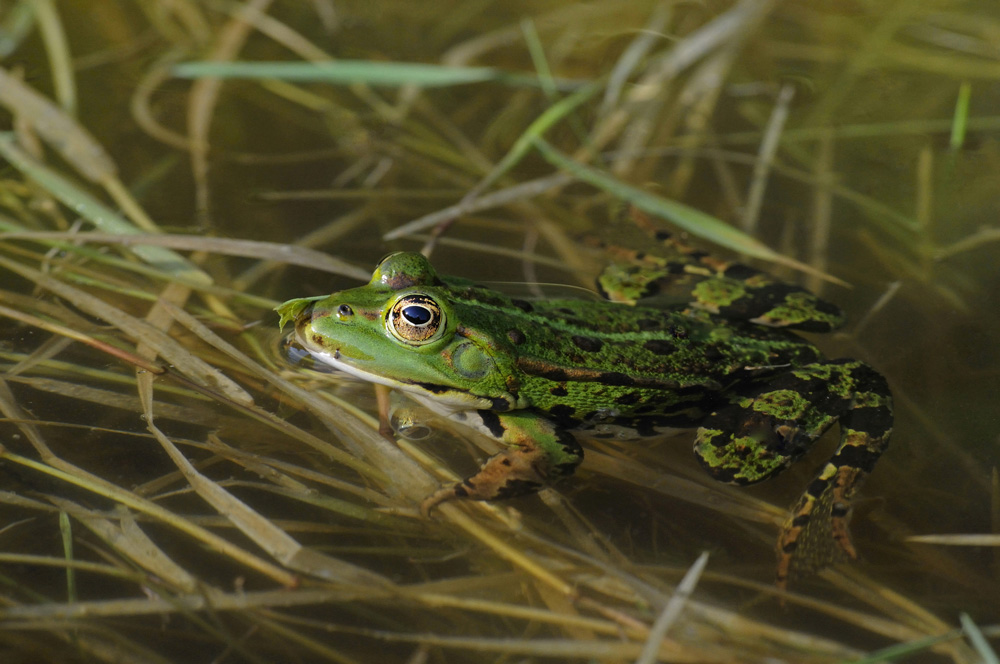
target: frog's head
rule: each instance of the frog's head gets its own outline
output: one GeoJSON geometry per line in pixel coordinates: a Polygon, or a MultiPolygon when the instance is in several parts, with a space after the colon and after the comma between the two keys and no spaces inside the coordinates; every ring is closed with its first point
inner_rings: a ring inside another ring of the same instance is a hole
{"type": "Polygon", "coordinates": [[[440,410],[492,409],[507,410],[519,406],[511,355],[504,339],[496,339],[462,325],[456,310],[456,290],[440,279],[426,258],[419,253],[401,252],[386,256],[376,268],[369,284],[325,296],[291,300],[277,307],[282,326],[287,322],[294,322],[296,339],[316,359],[366,380],[391,386],[408,392],[440,410]]]}

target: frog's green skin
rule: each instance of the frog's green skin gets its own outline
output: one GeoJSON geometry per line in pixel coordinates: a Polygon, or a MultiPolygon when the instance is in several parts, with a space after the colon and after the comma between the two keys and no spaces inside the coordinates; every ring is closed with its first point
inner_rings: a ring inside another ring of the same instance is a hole
{"type": "Polygon", "coordinates": [[[839,311],[802,290],[773,282],[748,268],[716,263],[697,253],[638,273],[619,268],[625,279],[604,275],[602,290],[640,294],[643,284],[679,283],[690,290],[689,304],[668,310],[595,301],[562,300],[529,302],[514,299],[461,278],[439,276],[420,253],[395,253],[382,260],[368,284],[327,296],[292,300],[278,307],[282,324],[293,320],[298,342],[317,359],[372,382],[398,388],[434,410],[498,440],[505,447],[472,476],[427,498],[424,510],[451,498],[496,499],[526,494],[573,472],[584,454],[572,431],[640,437],[679,427],[698,427],[694,452],[710,474],[722,481],[744,485],[771,478],[799,457],[835,421],[841,422],[841,441],[835,453],[796,505],[779,538],[779,583],[784,584],[795,549],[814,512],[824,511],[823,533],[829,533],[850,556],[855,554],[846,530],[850,497],[887,446],[892,421],[891,398],[885,380],[869,366],[856,360],[825,360],[816,348],[792,332],[774,326],[827,330],[839,323],[839,311]]]}

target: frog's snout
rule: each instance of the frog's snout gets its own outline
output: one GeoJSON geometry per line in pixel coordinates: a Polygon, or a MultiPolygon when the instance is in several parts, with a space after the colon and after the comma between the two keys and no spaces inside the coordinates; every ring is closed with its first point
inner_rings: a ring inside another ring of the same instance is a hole
{"type": "Polygon", "coordinates": [[[294,323],[296,332],[301,333],[307,325],[311,325],[314,315],[315,303],[309,303],[295,316],[294,323]]]}

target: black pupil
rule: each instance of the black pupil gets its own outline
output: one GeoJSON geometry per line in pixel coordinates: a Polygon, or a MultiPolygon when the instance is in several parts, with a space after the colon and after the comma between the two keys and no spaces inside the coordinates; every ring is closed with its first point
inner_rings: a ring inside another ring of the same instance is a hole
{"type": "Polygon", "coordinates": [[[432,316],[431,312],[426,308],[422,306],[409,305],[402,309],[402,315],[406,321],[412,325],[417,326],[425,325],[431,320],[432,316]]]}

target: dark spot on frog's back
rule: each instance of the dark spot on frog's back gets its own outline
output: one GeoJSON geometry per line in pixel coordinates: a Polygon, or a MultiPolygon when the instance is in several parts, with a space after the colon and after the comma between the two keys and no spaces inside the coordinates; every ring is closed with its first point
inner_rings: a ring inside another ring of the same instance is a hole
{"type": "Polygon", "coordinates": [[[722,276],[736,280],[742,281],[761,274],[760,271],[745,265],[737,263],[727,266],[722,276]]]}
{"type": "Polygon", "coordinates": [[[598,381],[604,385],[617,386],[631,386],[635,385],[635,379],[630,375],[620,372],[604,372],[599,375],[598,381]]]}
{"type": "Polygon", "coordinates": [[[645,284],[645,285],[639,298],[649,298],[654,297],[660,294],[662,290],[662,287],[659,281],[653,280],[645,284]]]}
{"type": "Polygon", "coordinates": [[[636,392],[629,392],[618,396],[615,400],[615,402],[620,405],[630,405],[634,404],[638,402],[640,398],[640,394],[636,392]]]}
{"type": "Polygon", "coordinates": [[[643,345],[644,349],[658,355],[670,355],[675,352],[675,348],[674,344],[668,341],[660,339],[652,339],[646,341],[643,345]]]}
{"type": "Polygon", "coordinates": [[[507,332],[507,336],[510,341],[515,345],[519,345],[524,343],[526,339],[524,333],[516,329],[512,329],[507,332]]]}
{"type": "Polygon", "coordinates": [[[527,301],[519,299],[512,299],[511,304],[516,307],[527,313],[530,313],[534,311],[534,307],[527,301]]]}
{"type": "Polygon", "coordinates": [[[662,321],[650,318],[642,318],[637,321],[637,325],[640,331],[655,331],[663,329],[664,326],[662,321]]]}
{"type": "Polygon", "coordinates": [[[603,342],[596,338],[579,335],[573,335],[572,340],[577,347],[586,352],[599,352],[603,346],[603,342]]]}
{"type": "Polygon", "coordinates": [[[564,385],[559,385],[550,389],[550,393],[552,396],[563,397],[567,396],[568,392],[564,385]]]}
{"type": "Polygon", "coordinates": [[[567,428],[574,428],[580,424],[580,420],[575,417],[576,411],[574,408],[565,404],[558,404],[548,409],[549,415],[560,425],[567,428]]]}
{"type": "Polygon", "coordinates": [[[705,359],[710,362],[720,361],[726,354],[719,348],[717,344],[712,344],[705,346],[703,353],[705,359]]]}
{"type": "Polygon", "coordinates": [[[667,274],[671,275],[675,275],[684,274],[686,270],[686,264],[679,261],[675,262],[671,262],[666,265],[666,270],[667,274]]]}

